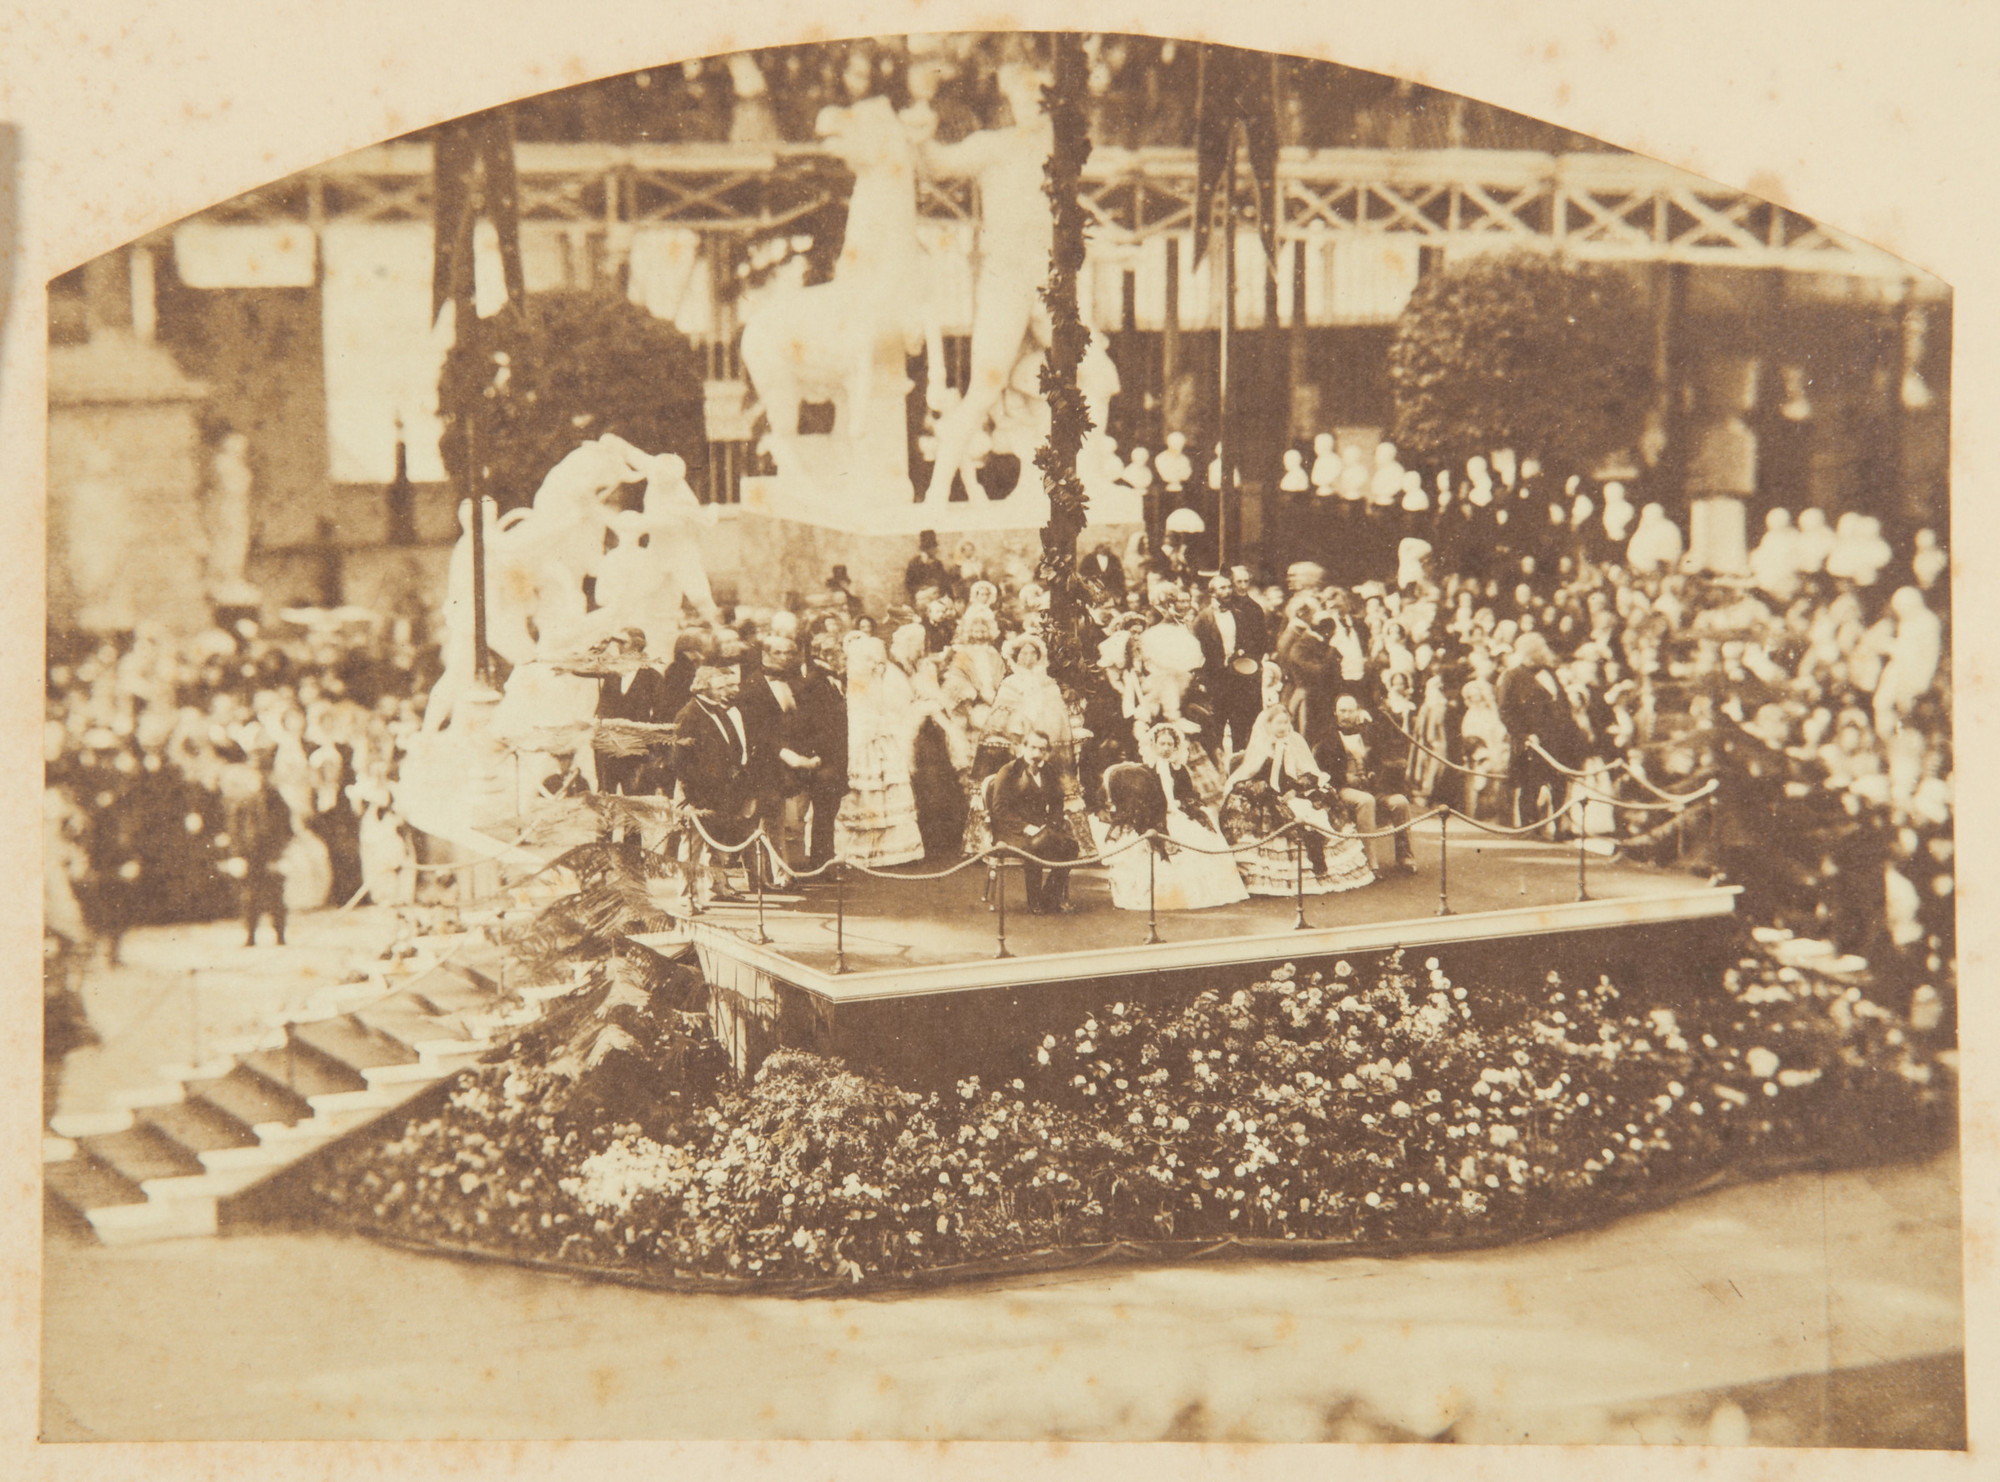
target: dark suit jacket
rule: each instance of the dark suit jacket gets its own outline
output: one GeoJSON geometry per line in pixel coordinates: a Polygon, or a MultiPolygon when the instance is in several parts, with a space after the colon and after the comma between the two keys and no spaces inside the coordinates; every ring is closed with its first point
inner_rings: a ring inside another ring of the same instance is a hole
{"type": "Polygon", "coordinates": [[[1496,687],[1499,716],[1508,732],[1517,764],[1525,767],[1530,775],[1536,775],[1546,765],[1524,745],[1528,737],[1533,735],[1548,754],[1566,766],[1579,767],[1586,754],[1586,743],[1558,682],[1554,696],[1538,679],[1536,669],[1516,665],[1503,672],[1496,687]]]}
{"type": "Polygon", "coordinates": [[[799,705],[783,745],[802,756],[818,756],[822,764],[806,787],[815,794],[838,796],[846,791],[848,771],[848,725],[845,695],[826,671],[814,664],[806,664],[795,690],[799,705]]]}
{"type": "MultiPolygon", "coordinates": [[[[675,718],[679,734],[677,776],[688,804],[696,810],[726,820],[742,819],[755,799],[752,765],[745,757],[725,713],[712,712],[699,700],[690,700],[675,718]]],[[[746,737],[751,727],[745,717],[746,737]]]]}
{"type": "MultiPolygon", "coordinates": [[[[1231,598],[1227,605],[1236,622],[1236,654],[1261,660],[1269,650],[1265,615],[1256,604],[1245,599],[1231,598]]],[[[1193,630],[1203,649],[1205,668],[1212,674],[1234,673],[1227,662],[1235,655],[1225,652],[1215,608],[1203,608],[1196,620],[1193,630]]],[[[1239,676],[1254,681],[1254,676],[1239,676]]]]}
{"type": "Polygon", "coordinates": [[[1046,831],[1062,823],[1064,804],[1062,787],[1053,760],[1043,765],[1039,785],[1033,780],[1025,763],[1017,758],[1003,765],[991,787],[990,825],[995,840],[1032,850],[1036,840],[1026,833],[1030,826],[1046,831]]]}
{"type": "Polygon", "coordinates": [[[795,727],[800,685],[797,670],[780,676],[790,684],[795,711],[788,715],[772,687],[770,674],[761,670],[743,680],[737,706],[750,738],[752,785],[760,796],[789,794],[794,788],[794,779],[779,754],[782,747],[790,746],[789,734],[795,727]]]}
{"type": "Polygon", "coordinates": [[[1078,573],[1085,582],[1101,588],[1115,598],[1122,599],[1125,595],[1127,586],[1122,564],[1116,556],[1108,553],[1101,556],[1093,552],[1080,558],[1077,564],[1078,573]]]}
{"type": "Polygon", "coordinates": [[[1370,711],[1359,730],[1366,756],[1365,766],[1355,763],[1336,724],[1329,727],[1326,739],[1312,749],[1316,762],[1330,775],[1334,789],[1351,788],[1385,797],[1402,792],[1406,784],[1409,742],[1386,721],[1370,711]]]}

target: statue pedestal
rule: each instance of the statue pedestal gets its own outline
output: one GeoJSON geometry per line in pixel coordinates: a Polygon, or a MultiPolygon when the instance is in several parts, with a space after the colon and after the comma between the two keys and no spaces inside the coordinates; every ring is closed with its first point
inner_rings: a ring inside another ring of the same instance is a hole
{"type": "MultiPolygon", "coordinates": [[[[796,479],[755,477],[742,481],[742,504],[725,511],[721,524],[702,538],[705,563],[713,574],[737,572],[736,602],[750,606],[772,606],[804,600],[823,590],[833,565],[843,565],[868,609],[878,614],[909,601],[902,579],[923,530],[936,532],[940,557],[951,564],[958,544],[969,539],[991,577],[1005,577],[1012,567],[1031,573],[1041,556],[1041,530],[1048,520],[1049,500],[1040,490],[1024,488],[1008,499],[916,503],[905,480],[888,498],[880,488],[862,495],[839,487],[814,487],[796,479]]],[[[1121,556],[1128,537],[1143,525],[1143,496],[1121,484],[1090,501],[1087,528],[1078,543],[1079,556],[1103,541],[1121,556]]]]}
{"type": "Polygon", "coordinates": [[[493,716],[504,696],[486,685],[472,685],[457,697],[450,726],[441,731],[420,732],[411,737],[400,764],[393,794],[396,810],[411,824],[426,833],[447,837],[518,815],[517,763],[493,733],[493,716]]]}

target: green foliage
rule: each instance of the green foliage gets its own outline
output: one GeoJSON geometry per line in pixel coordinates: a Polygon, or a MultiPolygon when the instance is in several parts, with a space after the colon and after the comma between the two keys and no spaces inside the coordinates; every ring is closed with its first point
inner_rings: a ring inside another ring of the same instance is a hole
{"type": "Polygon", "coordinates": [[[1393,438],[1406,466],[1463,468],[1468,457],[1509,446],[1524,458],[1534,456],[1556,477],[1588,472],[1608,455],[1634,446],[1653,395],[1653,336],[1643,294],[1631,274],[1615,266],[1575,263],[1542,254],[1520,253],[1475,259],[1431,273],[1420,282],[1396,325],[1387,363],[1394,404],[1393,438]]]}
{"type": "Polygon", "coordinates": [[[440,408],[446,425],[440,448],[455,488],[466,488],[467,409],[476,409],[475,443],[487,480],[486,491],[504,510],[529,502],[549,469],[583,442],[613,432],[650,453],[675,452],[687,462],[689,482],[700,490],[706,477],[707,447],[703,412],[704,357],[678,330],[618,296],[562,292],[536,295],[521,312],[511,306],[495,317],[460,326],[460,338],[446,358],[440,381],[440,408]]]}

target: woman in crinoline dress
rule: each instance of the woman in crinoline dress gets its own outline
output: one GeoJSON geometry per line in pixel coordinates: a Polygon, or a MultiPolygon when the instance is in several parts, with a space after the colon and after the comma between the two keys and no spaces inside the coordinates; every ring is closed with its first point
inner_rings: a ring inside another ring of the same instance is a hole
{"type": "Polygon", "coordinates": [[[1273,698],[1258,716],[1242,759],[1230,776],[1220,818],[1223,835],[1239,847],[1235,862],[1250,895],[1326,894],[1358,888],[1374,882],[1364,844],[1343,815],[1329,778],[1316,762],[1284,707],[1273,698]],[[1283,836],[1271,837],[1294,823],[1308,825],[1283,836]]]}
{"type": "Polygon", "coordinates": [[[1482,794],[1489,793],[1505,799],[1505,778],[1511,768],[1511,743],[1498,709],[1496,688],[1492,676],[1493,662],[1476,648],[1474,677],[1465,684],[1461,693],[1465,708],[1460,729],[1467,771],[1466,782],[1467,816],[1480,817],[1482,794]]]}
{"type": "Polygon", "coordinates": [[[1100,853],[1147,832],[1166,836],[1119,850],[1106,861],[1113,904],[1120,909],[1146,911],[1150,900],[1164,910],[1196,910],[1243,902],[1250,897],[1226,841],[1216,828],[1189,766],[1192,748],[1181,730],[1169,722],[1139,732],[1142,762],[1117,764],[1105,774],[1109,818],[1092,822],[1100,853]]]}
{"type": "Polygon", "coordinates": [[[918,718],[907,675],[888,663],[886,647],[878,637],[851,632],[845,641],[849,735],[849,786],[835,820],[835,853],[848,862],[878,868],[920,860],[925,854],[911,779],[911,753],[918,718]]]}

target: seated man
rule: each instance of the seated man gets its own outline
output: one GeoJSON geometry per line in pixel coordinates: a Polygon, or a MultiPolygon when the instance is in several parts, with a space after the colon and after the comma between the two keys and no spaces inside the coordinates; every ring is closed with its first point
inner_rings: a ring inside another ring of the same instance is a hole
{"type": "Polygon", "coordinates": [[[1408,827],[1412,809],[1404,792],[1408,742],[1368,712],[1352,694],[1341,694],[1335,706],[1336,734],[1313,752],[1318,765],[1332,778],[1339,797],[1354,810],[1357,829],[1365,836],[1392,825],[1397,830],[1388,837],[1365,838],[1372,866],[1377,875],[1416,873],[1408,827]],[[1383,863],[1387,854],[1393,863],[1383,863]]]}
{"type": "MultiPolygon", "coordinates": [[[[1016,758],[1006,763],[995,776],[990,792],[990,824],[995,843],[1012,846],[1043,860],[1074,861],[1080,851],[1075,840],[1064,827],[1064,795],[1056,768],[1050,764],[1051,744],[1046,733],[1031,728],[1020,738],[1016,758]]],[[[1033,913],[1070,912],[1067,868],[1046,869],[1032,860],[1022,861],[1028,910],[1033,913]]]]}

